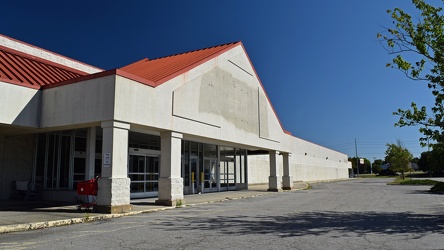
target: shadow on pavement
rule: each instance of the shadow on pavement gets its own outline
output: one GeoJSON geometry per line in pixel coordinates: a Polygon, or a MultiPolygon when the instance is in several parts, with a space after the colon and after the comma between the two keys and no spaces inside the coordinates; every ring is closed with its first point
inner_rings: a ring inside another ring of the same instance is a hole
{"type": "Polygon", "coordinates": [[[53,212],[58,212],[55,210],[59,209],[66,210],[61,208],[62,207],[70,207],[78,205],[78,203],[57,202],[49,201],[15,201],[11,200],[9,201],[3,201],[1,202],[0,211],[38,211],[42,209],[46,212],[52,211],[53,212]]]}
{"type": "Polygon", "coordinates": [[[444,217],[441,215],[431,215],[407,213],[386,213],[364,212],[323,212],[314,212],[296,213],[289,216],[282,216],[270,217],[266,216],[253,218],[245,216],[230,218],[225,217],[207,218],[182,218],[180,222],[175,219],[168,219],[162,223],[164,227],[170,225],[169,230],[182,230],[191,229],[204,231],[219,228],[221,233],[230,234],[277,234],[281,237],[289,237],[309,235],[317,236],[327,234],[332,231],[341,234],[340,237],[346,237],[351,232],[360,235],[371,233],[384,235],[407,234],[415,234],[419,238],[434,233],[442,233],[444,229],[444,217]]]}

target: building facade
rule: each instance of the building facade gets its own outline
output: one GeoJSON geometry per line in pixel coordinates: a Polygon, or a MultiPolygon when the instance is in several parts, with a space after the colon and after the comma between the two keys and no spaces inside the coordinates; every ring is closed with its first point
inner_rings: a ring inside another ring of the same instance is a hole
{"type": "Polygon", "coordinates": [[[346,155],[295,137],[283,129],[242,43],[236,42],[152,60],[144,59],[119,69],[103,70],[10,38],[0,35],[0,199],[9,199],[14,188],[11,183],[18,180],[28,180],[33,190],[38,190],[43,199],[72,201],[77,197],[76,190],[78,182],[99,176],[97,202],[100,211],[114,213],[131,210],[130,199],[156,196],[158,204],[173,205],[187,194],[244,189],[255,183],[268,183],[270,190],[291,189],[293,181],[334,180],[348,177],[349,162],[346,155]]]}

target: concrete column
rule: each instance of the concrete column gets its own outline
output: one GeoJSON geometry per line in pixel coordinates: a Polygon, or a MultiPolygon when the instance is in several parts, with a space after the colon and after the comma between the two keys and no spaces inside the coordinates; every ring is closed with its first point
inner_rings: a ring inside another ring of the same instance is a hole
{"type": "Polygon", "coordinates": [[[99,212],[108,213],[118,213],[131,211],[130,198],[130,180],[127,173],[128,155],[128,130],[131,128],[129,124],[112,121],[106,121],[101,124],[103,131],[102,164],[102,175],[98,182],[97,208],[99,212]]]}
{"type": "MultiPolygon", "coordinates": [[[[5,173],[6,168],[5,163],[5,157],[6,159],[5,151],[6,147],[7,149],[6,142],[6,136],[2,135],[0,135],[0,187],[2,191],[0,193],[0,200],[5,200],[10,198],[10,193],[12,193],[10,182],[8,182],[7,177],[5,173]]],[[[34,166],[34,172],[35,170],[35,164],[34,166]]],[[[34,182],[33,185],[35,184],[34,182]]]]}
{"type": "Polygon", "coordinates": [[[85,175],[87,180],[94,178],[95,170],[95,157],[96,137],[96,129],[95,127],[91,127],[87,129],[87,135],[86,156],[86,171],[85,175]]]}
{"type": "Polygon", "coordinates": [[[220,146],[217,146],[217,162],[216,179],[218,180],[217,183],[217,191],[220,192],[221,190],[221,180],[220,182],[221,178],[220,174],[221,172],[221,163],[220,158],[221,160],[220,153],[220,146]]]}
{"type": "Polygon", "coordinates": [[[279,171],[278,167],[277,158],[278,154],[277,151],[269,151],[270,170],[269,183],[269,187],[268,191],[272,191],[277,192],[281,190],[281,180],[278,176],[279,171]]]}
{"type": "Polygon", "coordinates": [[[176,206],[177,201],[183,203],[183,178],[181,178],[181,146],[182,134],[170,131],[160,132],[161,142],[161,148],[160,171],[158,198],[155,203],[170,206],[176,206]]]}
{"type": "Polygon", "coordinates": [[[288,153],[282,153],[283,159],[283,175],[282,180],[283,186],[283,190],[291,190],[293,186],[293,179],[290,173],[290,156],[292,156],[288,153]]]}

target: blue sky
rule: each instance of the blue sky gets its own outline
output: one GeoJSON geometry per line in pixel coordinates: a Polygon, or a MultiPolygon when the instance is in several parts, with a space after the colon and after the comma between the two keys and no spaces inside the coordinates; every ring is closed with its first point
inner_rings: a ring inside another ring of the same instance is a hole
{"type": "MultiPolygon", "coordinates": [[[[146,57],[154,58],[241,40],[284,127],[295,136],[333,149],[351,156],[355,155],[355,137],[357,142],[358,156],[370,159],[383,158],[387,143],[394,143],[400,138],[415,156],[428,149],[420,147],[418,127],[404,128],[394,127],[397,118],[391,114],[398,108],[408,108],[413,100],[419,105],[433,105],[433,99],[425,83],[410,81],[400,71],[385,68],[385,63],[391,60],[376,39],[376,34],[392,23],[385,10],[397,7],[414,12],[411,1],[369,0],[365,1],[347,0],[328,1],[324,0],[299,1],[293,0],[266,1],[254,0],[235,0],[213,1],[202,0],[178,1],[7,1],[2,4],[0,33],[11,37],[104,69],[117,68],[146,57]]],[[[436,0],[431,3],[443,4],[436,0]]]]}

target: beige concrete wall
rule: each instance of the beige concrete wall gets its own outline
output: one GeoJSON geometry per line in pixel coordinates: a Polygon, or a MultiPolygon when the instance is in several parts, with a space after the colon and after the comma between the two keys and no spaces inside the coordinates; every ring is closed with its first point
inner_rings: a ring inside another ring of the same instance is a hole
{"type": "Polygon", "coordinates": [[[69,126],[80,124],[95,123],[106,120],[116,120],[147,127],[156,130],[170,130],[183,133],[188,140],[191,135],[197,138],[204,138],[230,146],[265,148],[283,151],[288,151],[291,144],[290,137],[284,133],[260,83],[242,47],[239,46],[155,88],[140,83],[120,76],[109,76],[44,90],[42,97],[42,113],[41,128],[69,126]]]}
{"type": "Polygon", "coordinates": [[[239,46],[205,63],[154,88],[139,83],[119,76],[116,81],[116,102],[115,119],[117,120],[154,128],[161,130],[165,129],[183,133],[186,139],[194,139],[190,137],[209,139],[216,143],[232,146],[266,148],[284,151],[288,151],[291,144],[289,136],[284,133],[270,104],[241,46],[239,46]]]}
{"type": "Polygon", "coordinates": [[[348,169],[349,167],[348,156],[344,154],[324,147],[295,137],[294,136],[292,148],[291,162],[293,171],[294,180],[312,181],[323,180],[330,180],[348,178],[348,169]]]}
{"type": "Polygon", "coordinates": [[[38,90],[33,89],[11,84],[9,83],[0,82],[0,91],[1,95],[0,102],[0,108],[1,112],[0,119],[0,123],[11,125],[22,126],[36,128],[39,126],[39,109],[41,94],[38,90]]]}
{"type": "Polygon", "coordinates": [[[31,181],[33,167],[34,151],[36,136],[34,135],[23,135],[21,136],[0,136],[0,186],[1,190],[0,195],[0,200],[9,199],[13,193],[12,184],[14,180],[31,181]]]}
{"type": "MultiPolygon", "coordinates": [[[[334,180],[348,178],[348,169],[350,166],[347,155],[318,145],[292,136],[293,145],[292,146],[290,162],[290,171],[294,181],[317,181],[334,180]]],[[[267,183],[269,174],[269,155],[250,155],[248,158],[248,176],[250,184],[261,183],[267,183]]],[[[278,168],[279,176],[282,176],[283,158],[278,156],[278,168]]]]}
{"type": "Polygon", "coordinates": [[[42,105],[41,128],[48,128],[62,126],[74,126],[78,124],[97,123],[101,121],[111,120],[114,118],[115,76],[107,76],[99,78],[57,87],[44,90],[42,96],[42,105]]]}

